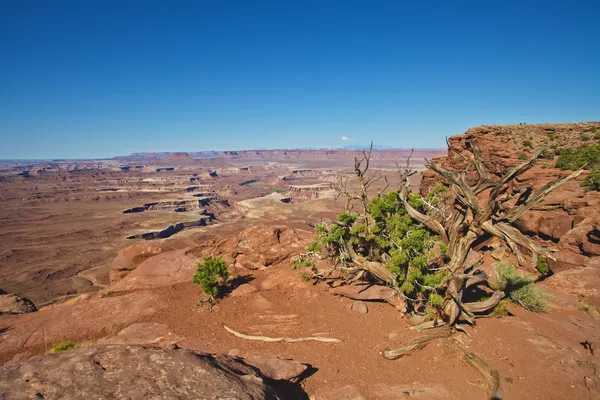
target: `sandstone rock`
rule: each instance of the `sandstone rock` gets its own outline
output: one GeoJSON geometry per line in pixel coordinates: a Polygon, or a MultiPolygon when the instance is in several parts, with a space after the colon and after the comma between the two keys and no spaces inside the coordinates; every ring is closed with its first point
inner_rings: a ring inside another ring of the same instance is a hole
{"type": "Polygon", "coordinates": [[[245,358],[246,363],[259,369],[264,376],[276,380],[291,380],[301,375],[308,367],[305,365],[297,361],[288,359],[283,359],[278,357],[265,355],[253,355],[245,358]]]}
{"type": "Polygon", "coordinates": [[[373,301],[384,301],[396,307],[399,312],[405,313],[407,308],[404,300],[397,297],[392,289],[384,286],[360,283],[361,284],[355,284],[335,287],[328,290],[333,294],[347,297],[354,300],[373,301]]]}
{"type": "Polygon", "coordinates": [[[0,314],[20,314],[34,312],[38,310],[33,303],[27,299],[14,294],[0,294],[0,314]]]}
{"type": "Polygon", "coordinates": [[[276,399],[280,398],[264,380],[259,372],[238,360],[227,356],[203,354],[185,350],[171,350],[138,346],[108,345],[44,355],[21,363],[0,368],[0,397],[7,400],[29,398],[60,399],[96,399],[101,398],[124,399],[168,399],[173,398],[216,399],[276,399]]]}
{"type": "Polygon", "coordinates": [[[55,343],[66,338],[75,340],[79,337],[99,337],[106,335],[106,331],[119,330],[156,312],[156,307],[161,301],[160,296],[150,291],[137,291],[119,296],[110,296],[105,298],[80,296],[67,302],[44,307],[37,312],[24,315],[11,321],[11,328],[2,333],[2,340],[0,340],[0,353],[7,354],[32,348],[50,343],[55,343]]]}
{"type": "Polygon", "coordinates": [[[556,273],[543,281],[542,286],[561,294],[571,296],[577,299],[581,299],[593,305],[600,306],[600,256],[593,259],[583,267],[564,270],[556,273]]]}
{"type": "Polygon", "coordinates": [[[119,251],[117,255],[111,263],[110,270],[110,282],[113,283],[125,277],[129,272],[137,267],[142,262],[149,258],[167,251],[173,250],[172,247],[164,245],[136,245],[134,246],[130,246],[119,251]]]}
{"type": "Polygon", "coordinates": [[[255,293],[259,290],[253,285],[249,284],[243,284],[236,288],[232,291],[231,296],[238,297],[240,297],[255,293]]]}
{"type": "Polygon", "coordinates": [[[135,323],[123,329],[115,336],[101,339],[96,342],[99,344],[116,344],[157,345],[164,346],[173,344],[182,339],[170,332],[168,326],[164,324],[154,323],[135,323]]]}
{"type": "Polygon", "coordinates": [[[356,300],[384,301],[395,295],[392,289],[384,286],[378,285],[364,284],[355,284],[336,287],[329,290],[331,294],[343,296],[356,300]]]}
{"type": "Polygon", "coordinates": [[[368,313],[368,308],[364,302],[362,302],[356,301],[352,303],[347,307],[351,310],[364,314],[368,313]]]}
{"type": "Polygon", "coordinates": [[[171,285],[183,282],[191,282],[194,274],[196,270],[196,266],[200,259],[188,253],[186,249],[178,250],[166,251],[147,259],[140,264],[125,277],[107,287],[108,290],[119,291],[145,289],[171,285]]]}

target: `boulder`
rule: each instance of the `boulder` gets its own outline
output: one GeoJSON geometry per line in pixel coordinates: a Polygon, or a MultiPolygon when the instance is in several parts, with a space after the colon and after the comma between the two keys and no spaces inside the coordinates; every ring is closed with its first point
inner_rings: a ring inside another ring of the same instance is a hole
{"type": "Polygon", "coordinates": [[[246,363],[259,369],[264,376],[276,380],[290,380],[298,377],[308,368],[306,365],[294,360],[280,358],[275,356],[263,355],[252,355],[244,359],[246,363]]]}
{"type": "Polygon", "coordinates": [[[0,398],[7,400],[29,398],[60,399],[97,399],[101,398],[122,399],[167,399],[178,398],[201,399],[280,399],[275,391],[263,378],[259,371],[238,359],[222,355],[213,355],[178,349],[167,349],[125,345],[105,345],[48,354],[23,362],[0,368],[0,398]]]}
{"type": "Polygon", "coordinates": [[[367,305],[363,302],[357,301],[355,301],[348,306],[349,309],[357,312],[362,314],[366,314],[368,313],[368,309],[367,305]]]}
{"type": "Polygon", "coordinates": [[[117,255],[111,263],[110,270],[110,283],[113,283],[123,278],[132,270],[144,261],[154,256],[173,249],[172,247],[165,245],[133,245],[125,248],[119,251],[117,255]]]}
{"type": "Polygon", "coordinates": [[[0,314],[20,314],[34,312],[38,310],[33,303],[27,299],[14,294],[0,294],[0,314]]]}

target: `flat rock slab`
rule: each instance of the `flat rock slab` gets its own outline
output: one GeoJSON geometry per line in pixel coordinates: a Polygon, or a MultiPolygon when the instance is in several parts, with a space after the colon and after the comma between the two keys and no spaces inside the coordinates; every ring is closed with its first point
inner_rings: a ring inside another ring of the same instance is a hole
{"type": "Polygon", "coordinates": [[[26,299],[14,294],[0,294],[0,313],[5,314],[20,314],[33,312],[38,311],[34,304],[30,300],[26,299]]]}
{"type": "Polygon", "coordinates": [[[188,249],[183,249],[164,252],[147,259],[140,264],[131,272],[120,280],[108,286],[106,289],[116,291],[125,291],[145,289],[167,286],[183,282],[191,282],[200,259],[188,254],[188,249]]]}
{"type": "Polygon", "coordinates": [[[115,336],[98,340],[97,344],[121,344],[156,345],[164,346],[176,343],[181,339],[181,337],[174,335],[165,324],[153,323],[135,323],[123,329],[115,336]]]}
{"type": "Polygon", "coordinates": [[[246,363],[259,369],[264,376],[276,380],[290,380],[299,376],[309,367],[297,361],[289,359],[283,359],[275,356],[263,355],[252,355],[245,358],[246,363]]]}
{"type": "Polygon", "coordinates": [[[182,349],[174,350],[139,346],[107,345],[43,355],[21,363],[0,368],[0,398],[8,400],[30,398],[59,399],[174,399],[280,399],[258,371],[237,359],[228,356],[204,354],[182,349]]]}
{"type": "Polygon", "coordinates": [[[358,301],[356,301],[352,303],[347,307],[351,310],[364,314],[368,313],[368,308],[366,304],[362,302],[358,301]]]}

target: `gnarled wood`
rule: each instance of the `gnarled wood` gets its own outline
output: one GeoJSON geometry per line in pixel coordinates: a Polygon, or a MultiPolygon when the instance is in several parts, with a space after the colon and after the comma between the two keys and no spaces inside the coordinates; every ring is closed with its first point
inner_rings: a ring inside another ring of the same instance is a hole
{"type": "Polygon", "coordinates": [[[477,302],[463,303],[462,305],[465,310],[471,313],[478,313],[485,312],[493,308],[505,297],[505,293],[501,291],[496,291],[490,298],[486,300],[481,302],[477,302]]]}
{"type": "Polygon", "coordinates": [[[501,381],[499,371],[493,368],[485,361],[473,353],[469,352],[464,352],[464,359],[482,376],[488,387],[489,400],[502,400],[501,381]]]}
{"type": "Polygon", "coordinates": [[[269,342],[294,342],[311,341],[315,341],[333,343],[337,343],[341,342],[341,340],[333,338],[314,336],[316,337],[303,337],[295,338],[281,337],[277,337],[257,336],[244,334],[236,331],[224,325],[225,330],[237,337],[248,340],[260,341],[269,342]]]}
{"type": "Polygon", "coordinates": [[[355,252],[352,246],[348,246],[348,251],[351,257],[354,264],[358,267],[368,272],[378,279],[390,286],[395,286],[396,284],[395,280],[396,276],[381,263],[370,261],[361,255],[355,252]]]}
{"type": "Polygon", "coordinates": [[[392,360],[400,358],[410,353],[415,350],[421,349],[426,346],[426,344],[432,340],[447,337],[452,333],[452,329],[447,326],[436,329],[433,329],[414,338],[406,342],[398,348],[384,351],[381,354],[385,359],[392,360]]]}

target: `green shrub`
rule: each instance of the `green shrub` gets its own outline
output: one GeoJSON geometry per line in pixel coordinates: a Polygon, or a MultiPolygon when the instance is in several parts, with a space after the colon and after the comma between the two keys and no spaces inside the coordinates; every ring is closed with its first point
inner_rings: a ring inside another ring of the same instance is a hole
{"type": "Polygon", "coordinates": [[[527,160],[528,158],[528,156],[523,152],[519,152],[517,155],[518,159],[521,160],[527,160]]]}
{"type": "Polygon", "coordinates": [[[443,297],[440,295],[436,293],[431,293],[428,298],[428,303],[435,307],[440,307],[443,303],[443,297]]]}
{"type": "Polygon", "coordinates": [[[343,223],[349,225],[355,222],[357,218],[357,216],[356,214],[346,213],[345,212],[338,215],[337,218],[338,221],[343,223]]]}
{"type": "Polygon", "coordinates": [[[53,345],[51,351],[52,353],[56,353],[64,351],[73,349],[75,347],[71,340],[66,339],[62,339],[61,341],[53,345]]]}
{"type": "Polygon", "coordinates": [[[588,135],[583,134],[580,136],[580,140],[583,141],[588,141],[590,140],[590,136],[588,135]]]}
{"type": "Polygon", "coordinates": [[[202,291],[210,297],[210,299],[214,299],[218,297],[222,294],[222,289],[226,286],[229,275],[226,262],[221,257],[215,258],[208,256],[204,258],[204,263],[198,264],[196,273],[193,278],[193,283],[200,285],[202,291]]]}
{"type": "Polygon", "coordinates": [[[509,301],[510,300],[504,299],[503,299],[495,306],[492,312],[492,315],[496,317],[505,317],[509,315],[510,314],[507,307],[508,307],[509,301]]]}
{"type": "Polygon", "coordinates": [[[536,265],[536,269],[542,274],[547,274],[549,271],[549,267],[548,262],[546,257],[539,257],[537,262],[536,265]]]}
{"type": "Polygon", "coordinates": [[[581,183],[581,185],[585,190],[590,191],[600,191],[600,166],[592,169],[589,173],[585,180],[581,183]]]}
{"type": "Polygon", "coordinates": [[[554,154],[553,152],[549,150],[545,150],[540,156],[540,158],[544,159],[548,159],[552,160],[554,158],[554,154]]]}
{"type": "Polygon", "coordinates": [[[596,133],[598,134],[595,134],[593,139],[596,140],[600,140],[600,133],[596,133]]]}
{"type": "Polygon", "coordinates": [[[490,283],[494,289],[504,291],[512,301],[516,302],[524,308],[531,311],[538,312],[546,312],[548,308],[548,301],[547,294],[541,289],[533,284],[533,278],[527,275],[521,273],[512,265],[505,262],[499,262],[494,265],[492,279],[490,283]]]}
{"type": "Polygon", "coordinates": [[[559,158],[556,163],[556,167],[565,170],[576,170],[582,168],[591,169],[600,165],[600,145],[583,145],[575,149],[563,149],[559,150],[559,158]]]}
{"type": "Polygon", "coordinates": [[[540,288],[533,284],[529,284],[515,290],[510,293],[510,298],[527,310],[540,313],[548,311],[548,298],[546,293],[540,288]]]}
{"type": "Polygon", "coordinates": [[[592,126],[589,130],[590,132],[595,134],[597,132],[597,128],[594,126],[592,126]]]}
{"type": "Polygon", "coordinates": [[[533,144],[531,140],[526,140],[522,142],[522,145],[525,147],[533,148],[533,144]]]}
{"type": "Polygon", "coordinates": [[[317,240],[319,239],[317,238],[316,240],[307,247],[307,251],[310,252],[320,253],[322,251],[322,247],[317,240]]]}
{"type": "Polygon", "coordinates": [[[533,279],[529,276],[520,273],[513,265],[503,261],[496,263],[493,267],[493,271],[492,278],[490,283],[492,288],[506,292],[510,292],[533,282],[533,279]]]}

